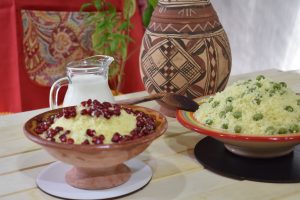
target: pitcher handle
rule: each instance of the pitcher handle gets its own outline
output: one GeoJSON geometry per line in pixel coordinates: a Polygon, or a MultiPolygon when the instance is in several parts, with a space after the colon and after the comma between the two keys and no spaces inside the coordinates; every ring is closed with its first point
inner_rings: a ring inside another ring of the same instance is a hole
{"type": "Polygon", "coordinates": [[[51,109],[54,109],[58,107],[58,93],[61,87],[64,86],[68,85],[69,84],[69,80],[68,77],[64,77],[60,79],[59,79],[53,83],[53,85],[51,86],[49,98],[49,104],[51,109]]]}

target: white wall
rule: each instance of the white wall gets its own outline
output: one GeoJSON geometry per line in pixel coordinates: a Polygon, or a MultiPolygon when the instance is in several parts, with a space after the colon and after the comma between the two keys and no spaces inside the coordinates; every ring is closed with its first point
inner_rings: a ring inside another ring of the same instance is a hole
{"type": "Polygon", "coordinates": [[[300,69],[300,0],[211,0],[214,7],[217,12],[223,26],[228,35],[231,46],[233,63],[232,64],[232,74],[244,73],[258,70],[262,70],[270,68],[275,68],[283,70],[291,70],[300,69]]]}

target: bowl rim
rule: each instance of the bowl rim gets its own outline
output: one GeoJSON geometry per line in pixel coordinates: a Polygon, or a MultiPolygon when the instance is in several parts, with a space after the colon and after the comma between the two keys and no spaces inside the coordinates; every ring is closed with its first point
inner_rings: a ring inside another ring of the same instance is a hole
{"type": "MultiPolygon", "coordinates": [[[[130,105],[125,105],[119,104],[123,107],[131,108],[134,110],[146,110],[149,114],[154,113],[156,117],[158,115],[161,120],[161,124],[156,128],[154,133],[136,139],[129,142],[120,143],[116,144],[114,143],[93,145],[71,144],[52,142],[42,138],[38,135],[33,133],[34,132],[29,131],[29,127],[34,120],[42,118],[46,115],[51,114],[49,115],[56,113],[66,107],[59,108],[51,110],[49,110],[34,116],[25,122],[23,127],[23,131],[27,138],[36,143],[42,146],[49,147],[53,147],[68,150],[75,149],[79,151],[104,150],[121,149],[125,147],[129,147],[134,145],[138,145],[153,141],[156,138],[162,135],[166,131],[168,127],[168,123],[166,117],[161,113],[150,108],[140,106],[130,105]]],[[[72,105],[67,107],[73,107],[72,105]]]]}
{"type": "MultiPolygon", "coordinates": [[[[208,127],[196,120],[196,119],[193,114],[195,112],[190,112],[182,110],[176,110],[176,117],[177,121],[185,127],[189,129],[193,130],[201,134],[204,134],[215,138],[231,140],[239,141],[258,142],[291,142],[300,141],[300,133],[287,134],[270,136],[264,135],[241,134],[239,135],[234,133],[228,132],[223,132],[220,130],[215,129],[208,127]]],[[[206,95],[208,96],[199,97],[194,99],[200,106],[199,101],[203,100],[208,98],[214,95],[206,95]]]]}

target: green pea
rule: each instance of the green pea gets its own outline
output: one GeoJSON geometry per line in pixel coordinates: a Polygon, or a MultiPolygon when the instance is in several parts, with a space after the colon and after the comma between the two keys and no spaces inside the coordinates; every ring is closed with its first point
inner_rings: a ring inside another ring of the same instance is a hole
{"type": "Polygon", "coordinates": [[[213,121],[214,120],[208,119],[204,122],[208,125],[212,125],[213,121]]]}
{"type": "Polygon", "coordinates": [[[273,88],[275,90],[280,90],[281,89],[281,85],[277,83],[274,83],[273,88]]]}
{"type": "Polygon", "coordinates": [[[256,82],[255,85],[259,88],[263,87],[261,86],[263,85],[259,82],[256,82]]]}
{"type": "Polygon", "coordinates": [[[251,93],[255,91],[257,89],[255,88],[249,88],[248,91],[249,92],[251,93]]]}
{"type": "Polygon", "coordinates": [[[222,124],[222,128],[224,129],[228,129],[228,124],[226,123],[224,124],[222,124]]]}
{"type": "Polygon", "coordinates": [[[272,134],[276,133],[276,129],[272,126],[270,126],[266,128],[265,133],[269,133],[272,134]]]}
{"type": "Polygon", "coordinates": [[[214,101],[212,104],[212,108],[218,107],[217,106],[221,103],[219,101],[214,101]]]}
{"type": "Polygon", "coordinates": [[[286,134],[287,133],[287,129],[283,127],[281,127],[278,131],[279,134],[286,134]]]}
{"type": "Polygon", "coordinates": [[[259,120],[263,119],[263,114],[259,113],[257,113],[252,117],[254,121],[259,121],[259,120]]]}
{"type": "Polygon", "coordinates": [[[293,107],[289,106],[286,106],[284,109],[289,112],[293,112],[294,111],[293,107]]]}
{"type": "Polygon", "coordinates": [[[259,98],[255,98],[254,101],[257,105],[260,105],[261,101],[259,98]]]}
{"type": "Polygon", "coordinates": [[[227,105],[225,108],[226,113],[227,112],[231,112],[233,110],[233,106],[231,105],[227,105]]]}
{"type": "Polygon", "coordinates": [[[298,100],[297,101],[297,105],[300,105],[300,99],[298,100]]]}
{"type": "Polygon", "coordinates": [[[242,127],[238,125],[237,124],[234,128],[235,133],[241,133],[242,127]]]}
{"type": "Polygon", "coordinates": [[[276,91],[273,89],[269,91],[269,96],[272,97],[275,93],[276,91]]]}
{"type": "Polygon", "coordinates": [[[226,112],[225,111],[221,111],[219,114],[220,119],[221,118],[225,118],[226,116],[226,112]]]}
{"type": "Polygon", "coordinates": [[[258,75],[256,78],[256,80],[260,81],[261,80],[265,79],[266,78],[262,75],[258,75]]]}
{"type": "Polygon", "coordinates": [[[249,79],[246,81],[245,81],[247,84],[251,82],[253,80],[249,79]]]}
{"type": "Polygon", "coordinates": [[[242,112],[240,111],[235,111],[233,114],[234,118],[238,119],[242,117],[242,112]]]}
{"type": "Polygon", "coordinates": [[[281,82],[279,83],[282,87],[287,88],[287,84],[285,82],[281,82]]]}
{"type": "Polygon", "coordinates": [[[232,102],[233,101],[233,97],[227,97],[226,100],[226,102],[232,102]]]}
{"type": "Polygon", "coordinates": [[[294,124],[289,127],[289,131],[292,133],[298,133],[300,129],[298,125],[296,124],[294,124]]]}
{"type": "Polygon", "coordinates": [[[280,95],[282,95],[286,93],[286,91],[282,91],[281,93],[280,91],[280,95]]]}

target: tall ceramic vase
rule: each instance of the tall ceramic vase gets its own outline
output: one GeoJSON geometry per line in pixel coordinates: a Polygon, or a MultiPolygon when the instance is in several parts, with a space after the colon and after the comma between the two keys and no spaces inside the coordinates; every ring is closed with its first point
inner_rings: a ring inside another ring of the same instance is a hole
{"type": "MultiPolygon", "coordinates": [[[[182,94],[191,98],[213,94],[224,89],[227,83],[231,69],[231,54],[230,47],[227,36],[212,5],[209,0],[160,0],[152,15],[151,21],[145,33],[141,47],[140,58],[140,68],[141,74],[145,87],[149,93],[169,92],[182,94]]],[[[161,111],[170,116],[175,114],[162,104],[161,111]]]]}

